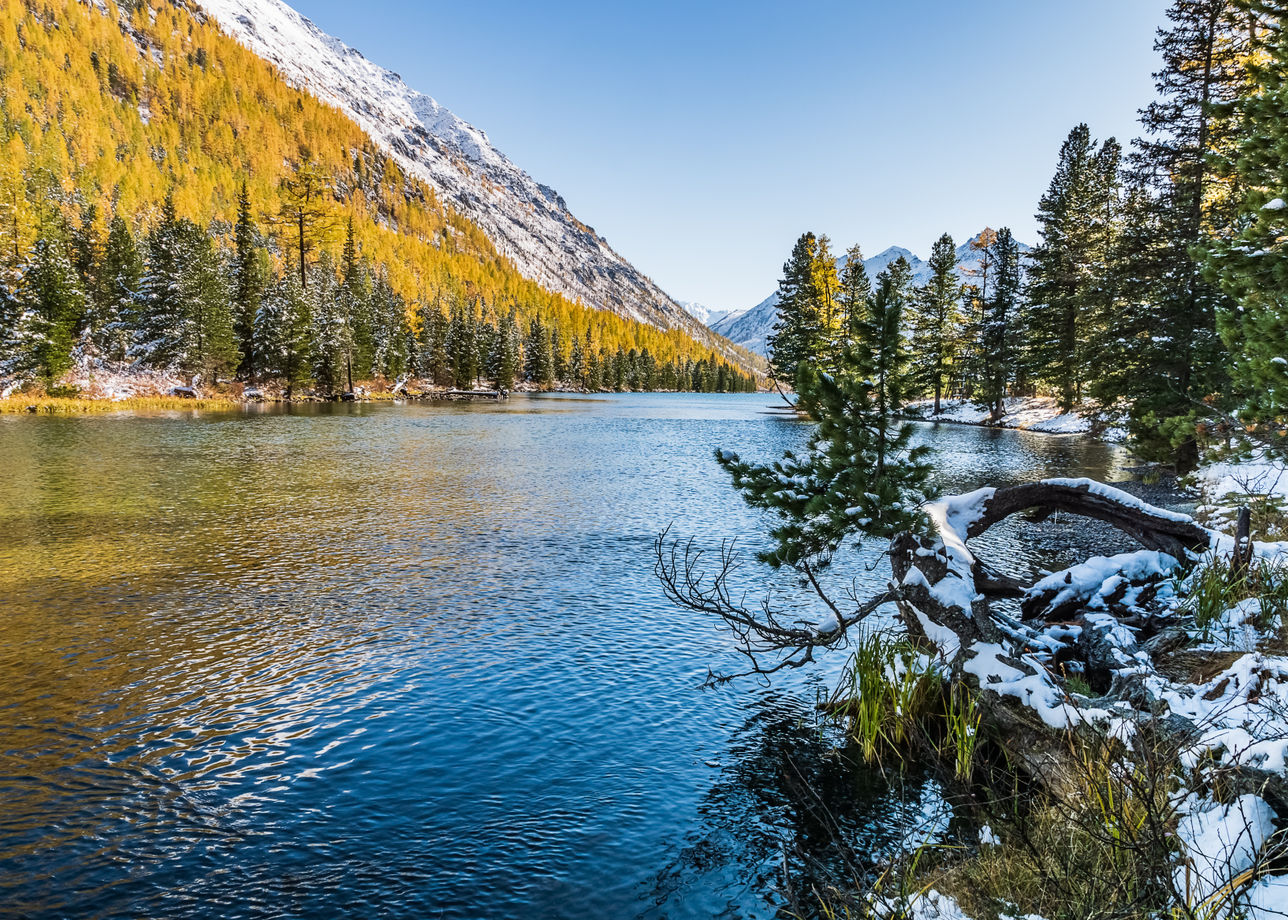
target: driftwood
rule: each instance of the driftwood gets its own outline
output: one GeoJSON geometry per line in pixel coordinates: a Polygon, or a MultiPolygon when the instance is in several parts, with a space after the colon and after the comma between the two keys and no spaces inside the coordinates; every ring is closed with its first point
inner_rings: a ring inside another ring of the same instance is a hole
{"type": "MultiPolygon", "coordinates": [[[[1126,492],[1086,480],[1057,479],[981,491],[926,506],[930,527],[922,533],[901,533],[891,542],[891,580],[885,593],[865,599],[852,589],[841,599],[831,597],[807,563],[797,569],[832,614],[822,625],[787,619],[768,602],[748,606],[729,581],[738,564],[732,546],[723,546],[713,571],[694,546],[657,539],[655,570],[669,598],[683,606],[723,619],[733,630],[753,675],[763,678],[812,661],[817,651],[845,646],[848,632],[884,605],[894,605],[911,641],[939,660],[946,681],[971,688],[978,698],[983,728],[1033,782],[1062,797],[1077,789],[1087,766],[1075,752],[1131,735],[1158,739],[1161,748],[1184,750],[1214,725],[1198,724],[1178,714],[1162,694],[1192,694],[1197,688],[1193,677],[1173,680],[1172,658],[1191,640],[1167,609],[1150,610],[1152,596],[1179,566],[1214,551],[1231,552],[1237,541],[1200,526],[1190,518],[1150,506],[1126,492]],[[1013,514],[1029,513],[1040,519],[1057,512],[1105,522],[1140,543],[1140,552],[1090,560],[1030,585],[991,570],[967,545],[1013,514]],[[1019,599],[1020,617],[993,602],[1001,598],[1019,599]],[[1084,696],[1068,691],[1069,674],[1082,678],[1084,696]]],[[[1232,756],[1222,761],[1227,788],[1255,792],[1288,814],[1288,781],[1252,757],[1232,756]]],[[[1253,663],[1250,680],[1266,687],[1288,685],[1288,669],[1270,673],[1277,665],[1253,663]]],[[[1218,671],[1200,678],[1206,691],[1224,699],[1218,671]]],[[[1241,539],[1240,552],[1252,555],[1258,548],[1241,539]]],[[[1199,721],[1226,717],[1212,710],[1199,721]]]]}
{"type": "MultiPolygon", "coordinates": [[[[1061,796],[1078,787],[1075,780],[1082,769],[1070,739],[1082,733],[1101,737],[1106,727],[1096,717],[1108,715],[1180,750],[1204,729],[1177,715],[1155,718],[1160,706],[1140,680],[1141,670],[1165,669],[1168,655],[1185,641],[1180,629],[1159,629],[1150,637],[1122,626],[1141,626],[1142,611],[1161,579],[1156,573],[1132,578],[1108,574],[1098,591],[1071,592],[1074,598],[1052,603],[1065,583],[1059,572],[1045,590],[1026,589],[1022,607],[1041,622],[1020,621],[993,609],[989,599],[1014,594],[1015,586],[988,573],[965,544],[1012,514],[1035,510],[1044,515],[1058,510],[1110,523],[1142,546],[1182,561],[1205,555],[1224,539],[1250,558],[1253,549],[1249,540],[1230,541],[1184,517],[1144,504],[1126,493],[1090,482],[1055,480],[999,489],[944,503],[929,535],[900,535],[893,543],[891,558],[900,616],[914,642],[944,658],[951,680],[962,682],[978,692],[983,723],[1016,765],[1036,783],[1061,796]],[[1098,697],[1074,699],[1057,676],[1069,664],[1079,671],[1098,697]],[[1068,640],[1059,640],[1060,630],[1047,628],[1055,620],[1069,623],[1068,640]],[[1132,603],[1118,605],[1131,591],[1132,603]]],[[[1231,789],[1255,792],[1281,808],[1288,803],[1288,784],[1282,774],[1242,762],[1226,774],[1231,789]]]]}

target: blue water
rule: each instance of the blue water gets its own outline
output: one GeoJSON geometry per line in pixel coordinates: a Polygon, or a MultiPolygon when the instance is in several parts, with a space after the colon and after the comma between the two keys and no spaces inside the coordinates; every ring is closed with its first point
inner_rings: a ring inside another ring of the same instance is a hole
{"type": "MultiPolygon", "coordinates": [[[[706,673],[740,667],[730,636],[702,616],[668,606],[651,574],[653,540],[665,526],[714,546],[731,537],[754,549],[764,522],[738,500],[710,455],[719,446],[766,459],[803,443],[808,430],[758,396],[632,395],[528,398],[463,406],[330,406],[253,412],[0,420],[0,915],[20,917],[524,917],[773,917],[789,890],[859,872],[837,854],[880,851],[900,835],[901,809],[922,794],[915,776],[892,785],[835,752],[836,732],[815,720],[814,701],[843,663],[843,655],[765,687],[751,680],[704,692],[706,673]]],[[[943,482],[952,489],[1061,473],[1122,477],[1123,452],[1082,439],[942,426],[920,432],[938,449],[943,482]]],[[[786,603],[801,603],[793,585],[749,564],[740,582],[756,595],[773,583],[786,603]]],[[[837,576],[879,586],[876,546],[840,566],[837,576]]],[[[1004,529],[995,538],[1012,564],[1037,568],[1042,557],[1004,529]]]]}

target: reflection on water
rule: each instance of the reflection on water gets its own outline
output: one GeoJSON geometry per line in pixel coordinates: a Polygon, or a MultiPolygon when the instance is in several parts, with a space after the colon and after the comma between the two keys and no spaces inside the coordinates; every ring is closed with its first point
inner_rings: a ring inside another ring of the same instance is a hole
{"type": "MultiPolygon", "coordinates": [[[[806,886],[846,875],[832,840],[841,834],[856,852],[878,852],[898,838],[901,802],[917,800],[919,789],[893,790],[836,754],[811,715],[816,693],[840,662],[775,685],[698,692],[708,667],[736,668],[728,639],[707,621],[667,606],[651,579],[650,542],[667,523],[712,542],[735,537],[754,547],[762,523],[736,499],[710,456],[717,446],[767,458],[804,441],[801,424],[764,411],[763,395],[514,399],[503,405],[431,407],[320,406],[301,410],[95,418],[0,418],[0,682],[0,904],[13,916],[394,917],[769,917],[781,902],[781,865],[806,886]]],[[[1122,452],[1079,439],[927,426],[949,488],[1067,473],[1121,477],[1122,452]]],[[[990,538],[1012,566],[1034,570],[1051,562],[1018,523],[990,538]]],[[[835,573],[875,586],[874,548],[835,573]]],[[[749,568],[748,587],[760,591],[770,576],[749,568]]]]}

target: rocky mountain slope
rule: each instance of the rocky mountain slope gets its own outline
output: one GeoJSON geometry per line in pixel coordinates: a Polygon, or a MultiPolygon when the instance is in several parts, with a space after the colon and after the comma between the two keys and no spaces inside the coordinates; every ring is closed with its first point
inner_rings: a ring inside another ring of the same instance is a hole
{"type": "Polygon", "coordinates": [[[556,190],[537,182],[493,146],[483,131],[469,124],[431,98],[407,86],[398,75],[364,58],[361,54],[320,29],[281,0],[183,0],[188,6],[212,16],[226,32],[277,68],[289,82],[347,113],[408,172],[430,184],[445,202],[477,224],[522,273],[553,292],[664,329],[678,329],[733,356],[733,352],[682,307],[610,247],[606,240],[572,214],[556,190]]]}

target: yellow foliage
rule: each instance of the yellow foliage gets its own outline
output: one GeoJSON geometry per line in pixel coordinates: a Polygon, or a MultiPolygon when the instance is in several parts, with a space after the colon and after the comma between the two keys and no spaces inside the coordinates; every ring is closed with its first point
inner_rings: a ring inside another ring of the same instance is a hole
{"type": "MultiPolygon", "coordinates": [[[[498,315],[513,308],[522,319],[538,316],[574,335],[592,329],[597,346],[648,349],[659,361],[713,359],[712,351],[679,331],[664,331],[574,303],[524,278],[473,223],[443,205],[429,186],[405,174],[348,116],[287,84],[272,66],[206,22],[165,0],[148,0],[127,13],[108,0],[105,13],[76,0],[0,0],[0,196],[26,179],[30,204],[48,200],[31,192],[33,181],[61,186],[64,202],[97,203],[102,222],[119,212],[142,231],[158,218],[165,196],[172,193],[177,213],[205,225],[235,221],[238,192],[244,180],[264,230],[282,235],[276,246],[280,264],[290,264],[291,236],[271,220],[283,211],[282,190],[300,163],[313,162],[331,181],[338,219],[353,219],[356,238],[366,259],[387,271],[389,282],[414,312],[443,308],[455,298],[480,301],[498,315]]],[[[27,207],[17,214],[18,247],[30,246],[39,217],[27,207]]],[[[0,242],[11,244],[13,221],[0,242]]]]}

